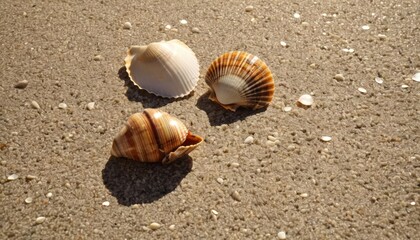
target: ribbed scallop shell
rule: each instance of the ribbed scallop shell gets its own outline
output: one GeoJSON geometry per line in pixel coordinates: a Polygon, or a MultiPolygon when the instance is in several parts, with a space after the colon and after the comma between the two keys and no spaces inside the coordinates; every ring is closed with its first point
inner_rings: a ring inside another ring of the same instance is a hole
{"type": "Polygon", "coordinates": [[[114,139],[112,147],[111,154],[116,157],[124,157],[145,162],[160,162],[167,163],[179,158],[187,154],[196,148],[203,140],[200,136],[193,135],[180,120],[164,112],[154,109],[146,109],[141,113],[137,113],[130,116],[125,126],[120,131],[114,139]]]}
{"type": "Polygon", "coordinates": [[[223,106],[225,108],[234,111],[239,107],[257,109],[265,107],[269,105],[273,97],[275,87],[273,78],[271,72],[266,64],[257,57],[246,52],[236,51],[232,51],[222,55],[213,62],[206,73],[205,80],[211,89],[209,98],[223,106]]]}
{"type": "Polygon", "coordinates": [[[179,40],[174,39],[169,41],[155,42],[145,46],[132,46],[128,51],[125,61],[125,65],[130,78],[138,87],[143,89],[158,96],[169,98],[173,98],[182,97],[189,94],[196,87],[199,77],[199,64],[194,52],[189,47],[179,40]]]}

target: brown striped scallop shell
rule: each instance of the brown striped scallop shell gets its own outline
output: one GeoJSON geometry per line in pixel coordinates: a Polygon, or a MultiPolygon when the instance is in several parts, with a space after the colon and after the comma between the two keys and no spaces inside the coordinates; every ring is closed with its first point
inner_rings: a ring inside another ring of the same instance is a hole
{"type": "Polygon", "coordinates": [[[124,157],[144,162],[156,162],[169,163],[189,153],[197,147],[203,140],[200,136],[192,134],[180,120],[164,112],[154,109],[146,109],[141,113],[137,113],[130,116],[127,122],[114,139],[112,147],[111,154],[116,157],[124,157]]]}
{"type": "Polygon", "coordinates": [[[266,64],[257,57],[246,52],[238,51],[232,51],[222,55],[211,63],[205,77],[205,81],[211,88],[209,98],[218,103],[226,109],[233,111],[240,107],[250,108],[254,110],[268,106],[272,100],[274,92],[274,81],[271,72],[266,64]]]}

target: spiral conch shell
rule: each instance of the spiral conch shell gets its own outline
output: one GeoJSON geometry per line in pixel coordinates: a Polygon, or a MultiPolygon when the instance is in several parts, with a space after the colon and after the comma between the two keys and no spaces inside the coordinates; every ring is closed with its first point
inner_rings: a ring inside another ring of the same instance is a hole
{"type": "Polygon", "coordinates": [[[157,162],[168,163],[173,161],[186,155],[196,148],[204,140],[199,136],[192,134],[180,120],[164,112],[154,109],[146,109],[141,113],[137,113],[130,116],[125,126],[120,131],[115,138],[112,146],[111,155],[118,157],[124,157],[144,162],[157,162]]]}
{"type": "Polygon", "coordinates": [[[222,55],[213,62],[206,73],[205,80],[211,89],[209,98],[218,103],[226,109],[233,111],[240,107],[250,108],[254,110],[268,106],[272,100],[275,88],[273,78],[271,72],[266,64],[257,57],[246,52],[238,51],[232,51],[222,55]]]}
{"type": "Polygon", "coordinates": [[[168,41],[155,42],[145,46],[132,46],[128,51],[125,61],[125,66],[130,78],[138,87],[158,96],[169,98],[176,98],[188,95],[196,87],[199,77],[199,64],[194,52],[184,43],[176,39],[168,41]]]}

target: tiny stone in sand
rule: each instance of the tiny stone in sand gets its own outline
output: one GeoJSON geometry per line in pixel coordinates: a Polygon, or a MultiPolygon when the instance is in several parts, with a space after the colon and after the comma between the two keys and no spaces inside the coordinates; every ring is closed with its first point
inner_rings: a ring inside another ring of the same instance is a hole
{"type": "Polygon", "coordinates": [[[171,230],[175,230],[175,225],[173,224],[169,226],[170,231],[171,230]]]}
{"type": "Polygon", "coordinates": [[[35,222],[37,223],[35,224],[40,224],[44,222],[46,219],[45,217],[38,217],[39,218],[36,218],[35,222]]]}
{"type": "Polygon", "coordinates": [[[365,30],[369,30],[370,29],[369,25],[365,25],[361,27],[363,28],[361,29],[365,30]]]}
{"type": "Polygon", "coordinates": [[[123,25],[123,29],[130,30],[132,28],[132,24],[129,22],[125,22],[123,25]]]}
{"type": "Polygon", "coordinates": [[[28,81],[27,80],[23,80],[21,81],[20,81],[14,85],[15,88],[22,89],[26,88],[28,84],[28,81]]]}
{"type": "Polygon", "coordinates": [[[246,12],[250,12],[254,10],[254,7],[250,5],[246,7],[245,10],[246,12]]]}
{"type": "Polygon", "coordinates": [[[323,142],[328,142],[332,140],[332,137],[328,136],[322,136],[321,139],[323,142]]]}
{"type": "Polygon", "coordinates": [[[299,13],[294,13],[293,16],[294,18],[299,19],[301,17],[299,13]]]}
{"type": "Polygon", "coordinates": [[[364,94],[368,92],[367,91],[365,88],[360,87],[359,86],[358,91],[364,94]]]}
{"type": "Polygon", "coordinates": [[[280,41],[280,45],[284,47],[287,47],[287,43],[284,41],[280,41]]]}
{"type": "Polygon", "coordinates": [[[65,103],[60,103],[58,106],[58,108],[62,109],[66,109],[67,108],[67,104],[65,103]]]}
{"type": "Polygon", "coordinates": [[[149,227],[150,229],[155,230],[159,229],[161,226],[159,223],[154,222],[150,224],[149,227]]]}
{"type": "Polygon", "coordinates": [[[219,184],[223,184],[224,182],[223,178],[219,178],[221,177],[217,178],[216,180],[219,184]]]}
{"type": "Polygon", "coordinates": [[[277,235],[279,239],[286,239],[286,233],[283,231],[279,231],[277,235]]]}
{"type": "Polygon", "coordinates": [[[300,96],[298,100],[298,102],[304,106],[308,106],[307,107],[311,106],[314,102],[313,98],[312,96],[308,94],[303,94],[305,95],[300,96]]]}
{"type": "Polygon", "coordinates": [[[200,33],[200,29],[196,27],[194,27],[191,29],[192,33],[200,33]]]}
{"type": "Polygon", "coordinates": [[[33,175],[27,175],[26,178],[26,180],[31,181],[29,180],[37,179],[37,177],[33,175]]]}
{"type": "Polygon", "coordinates": [[[50,192],[46,194],[47,199],[48,198],[50,198],[54,195],[50,192]]]}
{"type": "Polygon", "coordinates": [[[382,78],[378,77],[375,77],[375,82],[379,84],[382,84],[384,82],[382,78]]]}
{"type": "Polygon", "coordinates": [[[109,206],[110,204],[110,202],[108,201],[106,201],[101,204],[104,206],[109,206]]]}
{"type": "Polygon", "coordinates": [[[35,101],[31,101],[31,106],[35,109],[40,109],[40,108],[39,104],[35,101]]]}
{"type": "Polygon", "coordinates": [[[8,181],[12,181],[18,179],[18,175],[16,174],[11,174],[13,175],[9,175],[7,179],[8,181]]]}
{"type": "Polygon", "coordinates": [[[335,80],[340,81],[344,81],[345,79],[343,75],[344,74],[336,74],[334,77],[335,80]]]}
{"type": "Polygon", "coordinates": [[[33,199],[30,197],[29,197],[25,199],[25,203],[30,204],[28,203],[32,203],[33,199]]]}
{"type": "Polygon", "coordinates": [[[254,138],[252,136],[248,136],[244,141],[245,144],[252,144],[254,142],[254,138]]]}
{"type": "Polygon", "coordinates": [[[95,60],[93,61],[102,61],[104,59],[103,56],[99,55],[95,55],[93,59],[95,60]]]}
{"type": "Polygon", "coordinates": [[[412,81],[413,80],[417,82],[420,82],[420,72],[415,73],[412,77],[412,81]]]}
{"type": "Polygon", "coordinates": [[[289,112],[293,109],[291,108],[293,107],[287,106],[283,108],[283,111],[288,112],[289,112]]]}
{"type": "Polygon", "coordinates": [[[182,19],[181,21],[180,19],[180,24],[185,25],[189,22],[188,21],[184,19],[182,19]]]}
{"type": "Polygon", "coordinates": [[[233,191],[231,194],[231,196],[234,200],[238,201],[242,201],[241,200],[239,193],[237,191],[233,191]]]}
{"type": "Polygon", "coordinates": [[[86,106],[87,109],[89,110],[93,110],[95,107],[95,102],[89,102],[86,106]]]}

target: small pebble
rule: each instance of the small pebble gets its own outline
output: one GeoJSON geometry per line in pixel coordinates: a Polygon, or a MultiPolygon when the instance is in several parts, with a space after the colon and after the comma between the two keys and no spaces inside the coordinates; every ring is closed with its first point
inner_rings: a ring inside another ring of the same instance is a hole
{"type": "Polygon", "coordinates": [[[382,78],[378,77],[375,77],[375,82],[379,84],[382,84],[384,82],[382,78]]]}
{"type": "Polygon", "coordinates": [[[359,86],[358,91],[364,94],[368,92],[367,91],[365,88],[360,87],[359,86]]]}
{"type": "Polygon", "coordinates": [[[129,22],[125,22],[123,25],[123,29],[130,30],[132,28],[132,24],[129,22]]]}
{"type": "Polygon", "coordinates": [[[201,32],[199,28],[195,27],[194,27],[191,29],[192,33],[200,33],[201,32]]]}
{"type": "Polygon", "coordinates": [[[304,106],[308,106],[307,107],[311,106],[314,102],[313,98],[312,96],[308,94],[305,94],[300,97],[299,96],[298,102],[304,106]]]}
{"type": "Polygon", "coordinates": [[[31,106],[35,109],[40,109],[40,108],[39,104],[35,101],[31,101],[31,106]]]}
{"type": "Polygon", "coordinates": [[[173,224],[169,226],[169,229],[173,231],[174,229],[175,231],[175,225],[173,224]]]}
{"type": "Polygon", "coordinates": [[[280,41],[280,45],[284,47],[287,47],[287,43],[284,41],[280,41]]]}
{"type": "Polygon", "coordinates": [[[231,196],[234,200],[238,201],[242,201],[241,200],[239,193],[237,191],[233,191],[231,194],[231,196]]]}
{"type": "Polygon", "coordinates": [[[334,77],[335,80],[340,81],[344,81],[345,79],[343,75],[344,74],[336,74],[334,77]]]}
{"type": "Polygon", "coordinates": [[[35,222],[37,223],[35,224],[40,224],[44,222],[46,219],[45,217],[38,217],[39,218],[36,218],[35,222]]]}
{"type": "Polygon", "coordinates": [[[216,180],[219,184],[223,184],[224,182],[223,178],[219,178],[221,177],[217,178],[216,180]]]}
{"type": "Polygon", "coordinates": [[[50,192],[46,194],[47,199],[48,198],[50,198],[54,195],[50,192]]]}
{"type": "Polygon", "coordinates": [[[65,103],[60,103],[58,106],[58,108],[62,109],[66,109],[67,108],[67,104],[65,103]]]}
{"type": "Polygon", "coordinates": [[[254,7],[250,5],[248,6],[246,6],[245,10],[246,12],[250,12],[254,10],[254,7]]]}
{"type": "Polygon", "coordinates": [[[158,223],[154,222],[150,224],[149,227],[151,230],[156,230],[160,228],[162,226],[158,223]]]}
{"type": "Polygon", "coordinates": [[[235,162],[230,165],[233,167],[238,167],[241,165],[239,163],[235,162]]]}
{"type": "Polygon", "coordinates": [[[26,180],[31,181],[29,180],[37,179],[37,177],[33,175],[27,175],[26,178],[26,180]]]}
{"type": "Polygon", "coordinates": [[[416,202],[412,201],[414,202],[410,202],[410,205],[415,206],[416,204],[416,202]]]}
{"type": "Polygon", "coordinates": [[[304,198],[308,197],[308,193],[304,193],[300,194],[300,196],[304,198]]]}
{"type": "Polygon", "coordinates": [[[412,77],[412,81],[413,80],[417,82],[420,82],[420,72],[415,73],[412,77]]]}
{"type": "Polygon", "coordinates": [[[26,88],[28,84],[28,81],[27,80],[23,80],[21,81],[20,81],[14,85],[15,88],[22,89],[26,88]]]}
{"type": "Polygon", "coordinates": [[[102,55],[95,55],[93,59],[95,61],[102,61],[104,59],[102,55]]]}
{"type": "Polygon", "coordinates": [[[368,30],[371,28],[367,25],[365,25],[361,27],[363,30],[368,30]]]}
{"type": "Polygon", "coordinates": [[[28,203],[32,203],[33,199],[30,197],[29,197],[25,199],[25,203],[30,204],[28,203]]]}
{"type": "Polygon", "coordinates": [[[355,50],[351,48],[345,48],[343,49],[342,50],[342,51],[350,53],[353,53],[355,50]]]}
{"type": "Polygon", "coordinates": [[[288,112],[289,112],[293,109],[291,108],[293,107],[287,106],[283,108],[283,111],[288,112]]]}
{"type": "Polygon", "coordinates": [[[90,102],[86,105],[86,109],[91,110],[93,110],[95,107],[95,102],[90,102]]]}
{"type": "Polygon", "coordinates": [[[279,231],[277,235],[279,239],[286,239],[286,233],[283,231],[279,231]]]}
{"type": "Polygon", "coordinates": [[[245,144],[252,144],[254,142],[254,138],[252,136],[248,136],[244,141],[245,144]]]}
{"type": "Polygon", "coordinates": [[[9,175],[7,178],[8,181],[12,181],[18,179],[19,176],[16,174],[11,174],[13,175],[9,175]]]}
{"type": "Polygon", "coordinates": [[[185,25],[188,23],[187,20],[183,19],[181,21],[180,19],[180,24],[185,25]]]}
{"type": "Polygon", "coordinates": [[[165,30],[169,30],[173,27],[172,26],[168,24],[168,25],[165,26],[165,30]]]}
{"type": "Polygon", "coordinates": [[[294,18],[299,19],[301,17],[299,13],[294,13],[293,16],[294,18]]]}
{"type": "Polygon", "coordinates": [[[401,86],[402,89],[406,89],[410,87],[409,86],[404,84],[402,85],[401,86]]]}
{"type": "Polygon", "coordinates": [[[108,201],[106,201],[101,204],[104,206],[109,206],[110,204],[110,202],[108,201]]]}
{"type": "Polygon", "coordinates": [[[218,215],[218,212],[215,210],[211,210],[211,213],[215,215],[218,215]]]}
{"type": "Polygon", "coordinates": [[[388,37],[386,35],[382,34],[378,34],[378,38],[381,40],[384,40],[388,37]]]}
{"type": "Polygon", "coordinates": [[[322,136],[321,139],[323,142],[328,142],[332,140],[332,137],[328,136],[322,136]]]}

